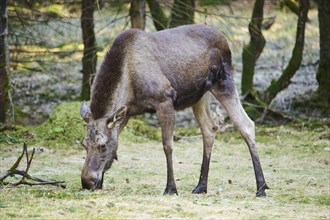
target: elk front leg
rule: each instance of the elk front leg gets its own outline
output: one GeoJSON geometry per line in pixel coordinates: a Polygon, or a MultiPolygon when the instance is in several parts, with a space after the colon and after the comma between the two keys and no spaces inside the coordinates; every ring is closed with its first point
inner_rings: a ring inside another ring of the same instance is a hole
{"type": "Polygon", "coordinates": [[[202,133],[203,139],[203,156],[199,181],[197,186],[193,189],[192,193],[207,193],[207,185],[209,169],[211,154],[212,148],[218,127],[217,127],[212,118],[209,107],[209,92],[207,92],[197,104],[193,107],[193,111],[196,119],[200,127],[202,133]]]}
{"type": "Polygon", "coordinates": [[[164,152],[166,157],[167,167],[167,181],[166,188],[163,195],[167,194],[171,195],[176,194],[178,194],[175,181],[174,179],[173,164],[172,158],[173,144],[173,135],[175,120],[175,111],[173,105],[172,100],[160,104],[159,108],[156,112],[158,118],[162,133],[162,140],[164,152]]]}
{"type": "Polygon", "coordinates": [[[257,191],[256,196],[261,197],[266,196],[265,190],[269,188],[268,187],[265,181],[258,154],[255,141],[255,127],[254,123],[248,116],[242,106],[234,85],[232,81],[228,80],[226,85],[226,89],[222,90],[216,87],[211,90],[213,95],[218,99],[225,108],[230,118],[237,128],[247,144],[248,145],[252,160],[255,174],[257,187],[257,191]]]}

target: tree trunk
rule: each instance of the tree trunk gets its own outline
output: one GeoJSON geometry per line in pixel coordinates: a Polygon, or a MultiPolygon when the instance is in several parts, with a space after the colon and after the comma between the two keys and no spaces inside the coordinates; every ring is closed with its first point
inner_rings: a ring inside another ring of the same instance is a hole
{"type": "Polygon", "coordinates": [[[1,15],[0,20],[0,123],[5,123],[6,121],[6,114],[9,103],[9,92],[10,88],[9,79],[9,71],[10,73],[9,64],[9,47],[8,36],[7,5],[7,0],[1,0],[0,5],[0,11],[1,15]]]}
{"type": "Polygon", "coordinates": [[[129,12],[131,20],[131,26],[132,28],[136,28],[144,30],[145,28],[145,23],[146,19],[145,14],[145,1],[143,0],[130,0],[130,10],[129,12]]]}
{"type": "Polygon", "coordinates": [[[282,0],[281,3],[282,4],[287,7],[295,14],[298,16],[299,16],[299,5],[296,1],[292,0],[282,0]]]}
{"type": "Polygon", "coordinates": [[[243,67],[242,74],[241,90],[243,95],[250,93],[253,89],[253,84],[254,70],[256,62],[262,52],[266,42],[261,32],[262,23],[263,19],[263,14],[264,0],[256,0],[254,6],[251,21],[249,24],[250,42],[248,45],[244,46],[242,56],[243,67]]]}
{"type": "Polygon", "coordinates": [[[195,4],[194,0],[174,0],[173,6],[171,12],[170,28],[177,27],[182,25],[191,24],[194,22],[194,18],[195,4]]]}
{"type": "MultiPolygon", "coordinates": [[[[282,0],[281,3],[283,5],[289,8],[289,10],[295,14],[299,17],[299,2],[298,2],[295,0],[282,0]]],[[[307,14],[307,22],[309,22],[309,19],[307,14]]]]}
{"type": "Polygon", "coordinates": [[[291,79],[295,73],[299,68],[301,64],[304,46],[305,26],[307,19],[307,15],[309,8],[309,0],[300,0],[299,15],[297,25],[296,40],[292,55],[288,65],[285,69],[281,76],[278,80],[272,82],[265,92],[263,99],[267,105],[271,103],[271,101],[275,98],[278,93],[288,87],[291,79]]]}
{"type": "Polygon", "coordinates": [[[157,31],[159,31],[167,28],[168,24],[168,20],[169,20],[164,13],[161,7],[161,6],[157,0],[147,0],[147,1],[150,11],[153,21],[155,27],[157,31]]]}
{"type": "Polygon", "coordinates": [[[94,78],[96,71],[97,56],[96,53],[97,51],[96,46],[96,42],[94,30],[94,11],[96,4],[95,0],[82,0],[82,8],[81,23],[82,33],[84,48],[82,61],[82,65],[83,69],[82,70],[83,76],[81,94],[80,96],[82,100],[90,100],[90,88],[94,78]]]}
{"type": "Polygon", "coordinates": [[[320,102],[330,104],[330,91],[329,87],[330,83],[330,7],[329,0],[317,0],[318,6],[319,27],[320,35],[320,60],[317,75],[317,80],[319,85],[317,92],[318,99],[320,102]]]}

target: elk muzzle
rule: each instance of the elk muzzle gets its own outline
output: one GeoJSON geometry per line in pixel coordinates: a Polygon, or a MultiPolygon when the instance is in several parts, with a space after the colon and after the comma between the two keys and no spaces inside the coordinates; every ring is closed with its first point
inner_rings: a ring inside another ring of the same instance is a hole
{"type": "Polygon", "coordinates": [[[97,172],[93,171],[85,172],[83,170],[81,178],[82,188],[85,189],[91,190],[102,189],[103,182],[103,178],[104,172],[97,172]]]}

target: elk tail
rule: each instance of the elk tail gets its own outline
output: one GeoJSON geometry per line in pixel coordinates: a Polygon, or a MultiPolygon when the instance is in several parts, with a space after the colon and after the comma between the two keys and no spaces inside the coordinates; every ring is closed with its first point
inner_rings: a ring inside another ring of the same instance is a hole
{"type": "Polygon", "coordinates": [[[226,93],[230,94],[235,90],[235,86],[233,76],[233,72],[231,64],[232,63],[227,61],[229,60],[222,59],[217,71],[216,78],[216,82],[215,82],[220,88],[220,89],[226,93]]]}

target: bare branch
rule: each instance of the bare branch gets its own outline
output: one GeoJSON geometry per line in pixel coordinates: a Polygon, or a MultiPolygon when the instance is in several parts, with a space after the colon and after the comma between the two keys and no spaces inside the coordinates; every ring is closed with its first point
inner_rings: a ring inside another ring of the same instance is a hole
{"type": "Polygon", "coordinates": [[[3,175],[0,176],[0,183],[4,181],[3,180],[9,176],[13,175],[12,173],[15,171],[24,155],[24,147],[26,146],[24,142],[23,150],[21,155],[17,160],[13,166],[3,175]]]}
{"type": "Polygon", "coordinates": [[[31,166],[32,160],[34,156],[35,151],[35,147],[33,149],[30,157],[27,148],[27,146],[24,142],[23,149],[23,150],[20,156],[16,161],[14,165],[4,174],[0,176],[0,184],[5,185],[17,186],[20,185],[27,185],[31,186],[36,185],[53,185],[58,186],[64,188],[66,187],[65,181],[48,181],[37,177],[31,176],[28,172],[31,166]],[[5,182],[3,181],[9,176],[15,176],[13,175],[18,175],[22,176],[21,180],[15,183],[11,183],[5,182]],[[26,156],[26,160],[27,164],[25,171],[17,169],[24,155],[26,156]],[[24,179],[32,180],[37,182],[29,182],[24,179]]]}

